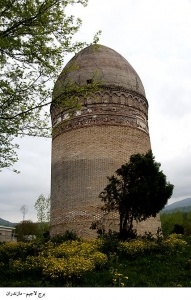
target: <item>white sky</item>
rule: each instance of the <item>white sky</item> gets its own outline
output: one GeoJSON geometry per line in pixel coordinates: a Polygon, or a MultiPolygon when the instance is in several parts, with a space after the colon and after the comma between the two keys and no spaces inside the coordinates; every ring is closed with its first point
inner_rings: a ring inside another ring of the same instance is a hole
{"type": "MultiPolygon", "coordinates": [[[[94,34],[100,29],[102,33],[99,43],[114,49],[126,58],[139,75],[144,85],[149,106],[149,124],[152,149],[157,162],[161,162],[161,167],[170,182],[175,185],[174,193],[168,204],[191,196],[191,140],[190,136],[191,130],[191,10],[191,0],[186,0],[89,0],[89,5],[85,8],[77,5],[71,8],[71,12],[83,20],[83,26],[75,39],[91,42],[94,34]]],[[[36,212],[34,208],[34,203],[40,194],[49,195],[50,191],[51,151],[51,140],[40,138],[23,138],[20,142],[19,161],[15,166],[22,172],[18,175],[6,169],[0,173],[0,202],[1,206],[0,217],[13,222],[18,222],[22,220],[22,215],[19,208],[24,204],[28,206],[28,211],[26,218],[36,222],[36,212]]],[[[66,63],[69,57],[65,59],[66,63]]]]}

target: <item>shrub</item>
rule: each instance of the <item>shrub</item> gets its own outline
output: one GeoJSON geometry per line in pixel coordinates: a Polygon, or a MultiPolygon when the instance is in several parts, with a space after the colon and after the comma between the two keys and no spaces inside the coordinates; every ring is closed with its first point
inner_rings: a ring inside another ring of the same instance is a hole
{"type": "Polygon", "coordinates": [[[67,259],[63,258],[57,258],[53,257],[48,259],[46,259],[43,269],[43,275],[44,275],[48,278],[54,279],[59,278],[69,279],[72,277],[80,278],[85,272],[90,271],[94,269],[94,265],[92,261],[88,258],[86,258],[78,256],[72,256],[67,259]]]}
{"type": "Polygon", "coordinates": [[[171,251],[178,250],[184,248],[187,244],[188,243],[184,240],[182,235],[181,234],[177,234],[173,233],[174,234],[169,235],[167,239],[163,241],[162,246],[164,246],[168,249],[167,250],[171,251]]]}
{"type": "Polygon", "coordinates": [[[26,243],[24,242],[5,242],[7,243],[0,244],[0,262],[8,263],[10,258],[13,259],[24,259],[28,256],[32,255],[36,255],[40,250],[39,249],[39,245],[35,243],[31,242],[26,243]]]}
{"type": "Polygon", "coordinates": [[[179,234],[183,234],[183,236],[185,231],[183,226],[178,224],[176,224],[175,223],[174,228],[172,232],[173,233],[179,234]]]}
{"type": "MultiPolygon", "coordinates": [[[[27,277],[36,279],[37,278],[41,278],[42,281],[46,282],[46,280],[54,281],[56,280],[63,281],[64,284],[76,278],[77,279],[81,278],[86,272],[90,271],[95,270],[104,266],[107,262],[107,256],[99,251],[99,242],[95,241],[88,242],[76,240],[77,241],[67,241],[61,244],[56,245],[50,241],[42,246],[39,250],[38,254],[34,256],[30,255],[23,257],[19,257],[18,244],[10,245],[5,245],[4,248],[18,251],[17,255],[9,257],[8,266],[9,274],[11,274],[11,277],[16,279],[19,274],[19,278],[27,279],[27,277]]],[[[5,269],[5,265],[2,261],[0,264],[0,269],[5,269]]],[[[25,246],[28,247],[28,242],[25,246]]]]}
{"type": "Polygon", "coordinates": [[[41,256],[28,256],[25,261],[24,261],[20,259],[16,260],[11,260],[9,265],[12,270],[15,274],[30,275],[30,277],[33,273],[33,275],[37,275],[42,273],[43,267],[45,263],[45,258],[44,258],[41,256]]]}
{"type": "Polygon", "coordinates": [[[140,239],[136,239],[128,242],[120,242],[118,248],[118,250],[121,255],[130,256],[135,256],[135,255],[143,253],[147,247],[148,243],[147,242],[140,239]]]}
{"type": "Polygon", "coordinates": [[[75,231],[68,231],[68,230],[62,235],[56,235],[50,239],[53,243],[59,244],[65,242],[65,241],[74,240],[80,240],[75,231]]]}
{"type": "Polygon", "coordinates": [[[46,250],[46,255],[47,257],[44,263],[42,272],[45,277],[53,279],[62,278],[68,280],[72,278],[80,278],[85,273],[94,269],[99,268],[105,265],[107,261],[107,256],[99,251],[98,252],[99,243],[91,241],[91,242],[85,241],[87,242],[77,241],[68,241],[50,249],[48,253],[46,250]]]}
{"type": "Polygon", "coordinates": [[[119,233],[115,232],[113,232],[110,230],[109,229],[108,233],[105,233],[99,236],[100,248],[99,246],[100,251],[106,254],[115,253],[117,251],[119,240],[119,233]]]}

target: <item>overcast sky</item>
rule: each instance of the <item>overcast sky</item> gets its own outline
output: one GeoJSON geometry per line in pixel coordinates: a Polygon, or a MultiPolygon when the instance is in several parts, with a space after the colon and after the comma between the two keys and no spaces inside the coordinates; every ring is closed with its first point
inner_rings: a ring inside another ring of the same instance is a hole
{"type": "MultiPolygon", "coordinates": [[[[173,195],[168,204],[191,196],[191,75],[191,0],[89,0],[89,5],[85,8],[75,5],[70,11],[83,20],[83,25],[76,39],[91,42],[94,34],[100,29],[102,33],[99,43],[115,50],[125,57],[138,73],[144,85],[149,106],[149,126],[152,148],[156,161],[161,162],[161,168],[166,175],[168,180],[175,185],[173,195]]],[[[51,140],[39,138],[24,138],[20,140],[19,161],[15,166],[22,172],[18,175],[6,169],[0,173],[0,202],[1,206],[0,217],[12,222],[18,222],[22,220],[22,215],[19,208],[24,204],[28,206],[28,211],[26,218],[36,222],[36,212],[34,208],[34,203],[40,194],[50,195],[51,151],[51,140]]],[[[70,59],[66,56],[65,63],[70,59]]]]}

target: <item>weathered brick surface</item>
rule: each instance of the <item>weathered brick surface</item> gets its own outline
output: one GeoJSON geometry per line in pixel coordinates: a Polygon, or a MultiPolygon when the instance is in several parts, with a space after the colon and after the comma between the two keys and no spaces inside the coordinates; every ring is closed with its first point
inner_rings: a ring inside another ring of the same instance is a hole
{"type": "MultiPolygon", "coordinates": [[[[97,52],[85,51],[83,55],[77,57],[79,60],[80,70],[69,73],[69,77],[74,77],[75,81],[81,80],[85,83],[89,76],[93,64],[99,65],[99,73],[103,67],[101,74],[105,82],[104,88],[87,99],[81,99],[82,106],[80,111],[76,111],[68,120],[68,113],[60,107],[59,109],[52,107],[51,110],[53,129],[51,187],[51,235],[61,234],[68,230],[75,230],[77,234],[83,237],[88,238],[95,236],[95,232],[90,229],[92,222],[99,219],[102,213],[100,208],[101,202],[98,197],[108,182],[106,177],[113,175],[116,170],[123,164],[127,162],[132,154],[139,153],[145,153],[151,148],[147,122],[148,116],[148,105],[142,84],[137,74],[124,58],[120,64],[120,55],[106,47],[102,48],[97,52]],[[115,74],[113,68],[118,68],[115,74]],[[96,56],[95,61],[91,56],[96,56]],[[84,55],[86,63],[83,60],[84,55]]],[[[146,231],[155,233],[160,225],[160,220],[159,217],[153,218],[134,226],[136,226],[139,234],[146,231]]],[[[107,222],[107,226],[114,230],[118,230],[119,220],[115,214],[111,214],[107,222]]],[[[60,92],[62,92],[62,79],[64,84],[67,77],[62,74],[57,82],[60,92]]]]}
{"type": "MultiPolygon", "coordinates": [[[[94,231],[89,230],[92,222],[99,218],[100,212],[100,200],[98,197],[99,193],[103,190],[107,183],[107,176],[113,175],[116,169],[128,161],[129,157],[134,153],[145,153],[150,147],[150,140],[148,135],[144,132],[138,129],[114,126],[92,126],[64,133],[56,137],[53,142],[52,149],[52,188],[51,195],[52,199],[51,208],[51,224],[52,226],[51,233],[56,234],[72,229],[76,230],[78,234],[85,236],[95,235],[94,231]]],[[[154,230],[160,226],[158,219],[153,219],[148,226],[148,231],[153,231],[151,226],[153,223],[154,230]],[[155,221],[158,224],[154,225],[155,221]]]]}
{"type": "Polygon", "coordinates": [[[74,56],[65,67],[58,78],[54,88],[53,98],[58,97],[64,89],[63,86],[71,82],[77,83],[81,85],[86,85],[87,80],[94,79],[94,81],[98,81],[106,85],[120,86],[136,92],[145,96],[144,88],[139,76],[134,69],[127,60],[114,50],[108,47],[100,45],[91,45],[93,46],[87,47],[74,56]]]}

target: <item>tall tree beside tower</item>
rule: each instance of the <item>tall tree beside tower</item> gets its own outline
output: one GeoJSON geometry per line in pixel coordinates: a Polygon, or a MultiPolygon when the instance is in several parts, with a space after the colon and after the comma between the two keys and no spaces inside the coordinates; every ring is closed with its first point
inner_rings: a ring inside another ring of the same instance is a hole
{"type": "Polygon", "coordinates": [[[160,164],[155,161],[152,151],[149,151],[145,154],[135,154],[130,157],[130,161],[122,166],[115,172],[116,176],[108,177],[108,184],[100,194],[101,200],[104,204],[102,208],[106,213],[113,211],[117,211],[119,214],[119,231],[122,238],[132,237],[133,233],[133,223],[134,221],[138,222],[143,221],[151,217],[156,217],[160,210],[163,209],[172,194],[174,186],[168,182],[167,183],[166,177],[160,169],[160,164]]]}
{"type": "Polygon", "coordinates": [[[86,7],[88,0],[5,0],[0,2],[0,107],[0,137],[1,151],[0,170],[7,167],[11,167],[18,159],[16,151],[17,146],[14,141],[15,137],[27,135],[32,136],[49,136],[49,120],[47,111],[43,108],[50,104],[51,100],[51,85],[46,82],[52,82],[58,75],[63,64],[64,58],[67,53],[78,51],[85,43],[79,42],[73,42],[73,35],[78,31],[81,25],[81,20],[67,13],[66,10],[70,5],[80,4],[86,7]]]}

